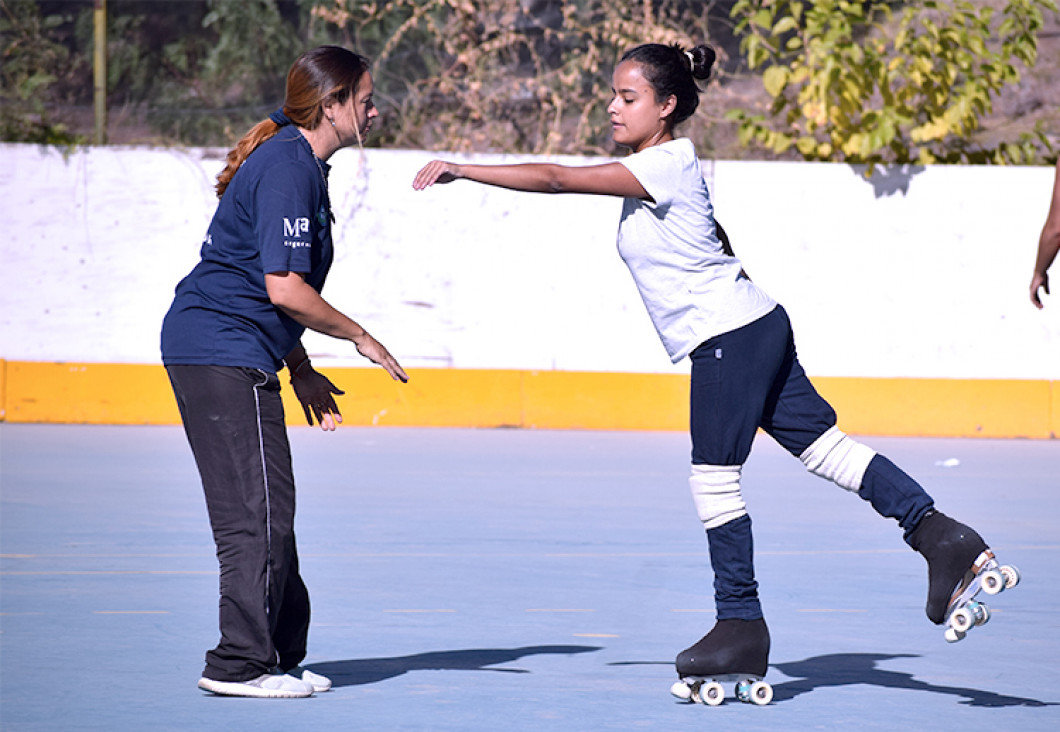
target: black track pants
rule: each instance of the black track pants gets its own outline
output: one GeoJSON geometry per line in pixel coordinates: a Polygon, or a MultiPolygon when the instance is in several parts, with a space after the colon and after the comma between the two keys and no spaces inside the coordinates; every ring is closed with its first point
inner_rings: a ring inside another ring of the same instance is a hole
{"type": "Polygon", "coordinates": [[[305,656],[310,610],[308,593],[299,573],[294,531],[295,489],[278,376],[258,369],[170,364],[167,369],[202,482],[220,568],[219,644],[206,655],[205,677],[222,681],[242,681],[257,677],[277,665],[284,669],[295,667],[305,656]]]}

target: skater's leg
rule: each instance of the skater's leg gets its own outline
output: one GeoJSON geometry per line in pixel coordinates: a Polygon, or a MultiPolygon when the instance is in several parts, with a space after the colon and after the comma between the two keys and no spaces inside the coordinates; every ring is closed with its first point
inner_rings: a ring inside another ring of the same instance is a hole
{"type": "Polygon", "coordinates": [[[750,452],[765,401],[784,354],[786,319],[774,312],[744,327],[709,340],[692,353],[691,427],[693,464],[690,485],[697,513],[706,530],[714,578],[715,600],[719,619],[760,619],[762,615],[754,577],[751,523],[741,495],[740,477],[742,466],[750,452]]]}
{"type": "Polygon", "coordinates": [[[868,501],[880,515],[895,519],[904,531],[907,543],[912,532],[933,508],[933,500],[919,484],[886,457],[876,454],[868,465],[863,477],[858,493],[861,498],[868,501]]]}
{"type": "Polygon", "coordinates": [[[715,603],[719,619],[730,618],[754,619],[762,617],[753,567],[753,539],[750,516],[746,512],[739,485],[740,469],[701,465],[694,465],[690,483],[697,513],[706,530],[711,564],[714,575],[715,603]]]}
{"type": "Polygon", "coordinates": [[[785,360],[766,402],[762,427],[787,450],[800,459],[810,472],[833,482],[869,502],[880,515],[897,520],[907,536],[933,506],[933,500],[920,485],[886,458],[838,429],[834,409],[816,391],[798,360],[793,338],[790,338],[785,360]]]}
{"type": "Polygon", "coordinates": [[[759,600],[754,573],[752,523],[742,499],[740,481],[742,466],[749,455],[769,390],[782,363],[785,350],[785,317],[775,312],[748,326],[709,340],[692,354],[691,426],[693,449],[693,468],[690,484],[696,509],[706,531],[713,574],[717,622],[711,631],[693,646],[681,652],[675,661],[680,677],[737,674],[764,676],[768,667],[769,635],[759,600]]]}
{"type": "Polygon", "coordinates": [[[692,461],[693,465],[742,466],[749,454],[772,388],[786,358],[789,330],[786,317],[779,305],[773,312],[746,326],[710,339],[693,351],[689,356],[692,362],[690,416],[692,444],[692,461]]]}
{"type": "Polygon", "coordinates": [[[919,484],[887,458],[848,436],[833,426],[799,454],[799,458],[813,474],[827,479],[867,500],[881,516],[895,519],[904,531],[907,539],[909,534],[933,506],[933,500],[919,484]]]}
{"type": "Polygon", "coordinates": [[[761,619],[763,615],[757,591],[758,586],[754,576],[752,523],[750,516],[744,515],[707,531],[710,559],[714,575],[715,604],[718,620],[738,619],[745,620],[761,619]]]}
{"type": "Polygon", "coordinates": [[[987,546],[974,530],[936,511],[931,497],[922,486],[888,459],[841,432],[835,425],[835,412],[813,387],[799,363],[792,343],[789,357],[776,386],[767,403],[762,427],[786,449],[800,458],[810,471],[858,494],[882,516],[895,519],[903,530],[905,542],[925,557],[929,565],[929,587],[926,611],[931,622],[942,623],[952,594],[968,577],[971,567],[987,546]]]}

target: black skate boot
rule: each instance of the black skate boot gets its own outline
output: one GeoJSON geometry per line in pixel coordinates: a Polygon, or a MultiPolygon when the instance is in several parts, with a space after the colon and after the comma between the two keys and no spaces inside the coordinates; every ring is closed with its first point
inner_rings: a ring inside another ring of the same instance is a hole
{"type": "Polygon", "coordinates": [[[737,680],[736,695],[740,700],[760,704],[768,704],[773,695],[771,686],[762,680],[767,671],[770,642],[769,633],[764,618],[753,620],[729,619],[718,621],[712,630],[698,642],[678,655],[676,661],[676,670],[681,679],[672,689],[672,693],[679,698],[701,702],[713,706],[721,703],[725,696],[720,681],[737,680]]]}
{"type": "Polygon", "coordinates": [[[992,595],[1020,584],[1020,570],[1014,567],[999,564],[984,540],[967,526],[937,512],[932,512],[924,517],[909,536],[909,546],[921,553],[928,562],[928,605],[925,609],[930,621],[938,625],[946,623],[945,639],[951,643],[959,642],[975,625],[985,625],[990,618],[990,608],[976,598],[981,590],[992,595]]]}
{"type": "Polygon", "coordinates": [[[972,627],[985,624],[990,618],[989,608],[976,598],[981,590],[991,596],[1017,585],[1020,579],[1019,571],[1015,567],[999,564],[994,555],[983,540],[974,530],[936,511],[932,511],[925,516],[909,536],[908,544],[924,556],[929,566],[929,583],[926,613],[929,619],[936,624],[946,624],[945,639],[950,642],[960,641],[972,627]]]}
{"type": "Polygon", "coordinates": [[[926,611],[928,617],[934,624],[942,624],[946,618],[946,613],[951,603],[974,580],[977,561],[988,548],[982,538],[972,529],[937,511],[930,511],[920,522],[910,535],[908,542],[911,547],[922,555],[928,563],[929,583],[926,611]]]}

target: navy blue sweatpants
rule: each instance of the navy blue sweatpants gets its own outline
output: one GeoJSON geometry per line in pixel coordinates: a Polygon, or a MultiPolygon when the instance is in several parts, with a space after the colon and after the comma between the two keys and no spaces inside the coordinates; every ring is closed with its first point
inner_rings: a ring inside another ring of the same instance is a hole
{"type": "MultiPolygon", "coordinates": [[[[791,326],[786,311],[779,305],[767,315],[743,327],[709,339],[692,352],[690,427],[693,465],[740,466],[746,462],[759,427],[793,455],[799,456],[818,438],[837,423],[834,409],[817,393],[798,361],[791,326]]],[[[762,617],[753,570],[753,547],[750,516],[745,515],[707,532],[715,581],[715,598],[719,619],[762,617]]],[[[934,504],[922,487],[885,457],[876,454],[870,462],[858,493],[881,515],[896,519],[907,535],[934,504]]]]}

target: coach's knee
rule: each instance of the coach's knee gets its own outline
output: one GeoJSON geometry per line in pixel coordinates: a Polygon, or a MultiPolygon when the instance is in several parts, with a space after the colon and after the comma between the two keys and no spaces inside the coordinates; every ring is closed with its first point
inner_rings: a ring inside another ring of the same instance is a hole
{"type": "Polygon", "coordinates": [[[810,472],[834,482],[847,490],[856,492],[860,489],[865,472],[876,452],[867,446],[852,439],[837,428],[833,426],[810,445],[799,457],[810,472]]]}
{"type": "Polygon", "coordinates": [[[693,465],[690,485],[697,513],[704,526],[708,530],[722,525],[747,513],[741,493],[740,480],[742,466],[727,466],[693,465]]]}

